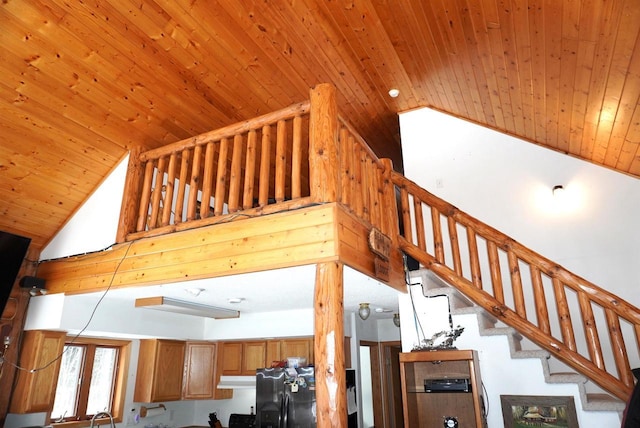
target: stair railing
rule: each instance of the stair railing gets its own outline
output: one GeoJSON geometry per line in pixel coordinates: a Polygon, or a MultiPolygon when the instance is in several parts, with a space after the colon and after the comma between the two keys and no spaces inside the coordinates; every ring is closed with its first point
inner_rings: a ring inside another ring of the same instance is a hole
{"type": "Polygon", "coordinates": [[[622,400],[627,400],[634,384],[629,359],[630,354],[635,364],[640,362],[640,311],[634,306],[538,254],[421,188],[400,174],[392,173],[392,179],[399,197],[401,215],[399,245],[403,251],[465,294],[471,300],[578,372],[588,377],[602,388],[622,400]]]}

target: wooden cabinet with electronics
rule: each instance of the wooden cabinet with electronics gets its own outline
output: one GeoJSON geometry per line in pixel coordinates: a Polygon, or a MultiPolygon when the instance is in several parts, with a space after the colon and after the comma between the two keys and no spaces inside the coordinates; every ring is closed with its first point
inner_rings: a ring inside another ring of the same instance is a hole
{"type": "Polygon", "coordinates": [[[61,361],[60,356],[63,352],[66,336],[66,332],[54,331],[41,331],[24,331],[23,341],[19,365],[27,370],[18,371],[15,388],[12,397],[10,409],[10,413],[24,413],[45,412],[52,411],[61,361]]]}
{"type": "Polygon", "coordinates": [[[138,360],[136,381],[134,393],[134,401],[139,402],[179,401],[182,397],[183,371],[186,345],[184,341],[157,339],[145,339],[140,341],[140,348],[138,360]]]}
{"type": "Polygon", "coordinates": [[[404,426],[408,428],[417,427],[426,428],[467,427],[484,428],[486,423],[484,414],[482,390],[477,353],[471,350],[443,350],[439,351],[422,351],[399,354],[402,387],[404,426]]]}

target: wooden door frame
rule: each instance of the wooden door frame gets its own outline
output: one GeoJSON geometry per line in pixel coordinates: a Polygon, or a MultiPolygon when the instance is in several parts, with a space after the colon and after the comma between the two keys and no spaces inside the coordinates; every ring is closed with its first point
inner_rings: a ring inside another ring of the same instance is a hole
{"type": "Polygon", "coordinates": [[[401,353],[401,341],[387,341],[385,342],[380,342],[381,349],[380,349],[382,361],[385,363],[381,365],[382,373],[382,391],[383,399],[382,399],[384,418],[384,427],[389,428],[393,427],[398,428],[402,428],[402,425],[396,426],[391,419],[393,415],[399,413],[401,422],[403,419],[402,396],[401,387],[401,382],[399,368],[399,360],[398,363],[398,372],[394,374],[391,370],[390,363],[387,359],[390,348],[399,347],[401,353]],[[398,377],[395,380],[400,389],[399,393],[400,403],[400,407],[393,405],[395,402],[394,387],[390,384],[394,379],[394,375],[398,377]]]}
{"type": "Polygon", "coordinates": [[[361,340],[358,345],[369,347],[370,351],[371,374],[373,410],[374,416],[374,426],[379,427],[384,427],[384,419],[383,396],[382,390],[383,386],[382,378],[382,371],[380,355],[380,343],[371,341],[361,340]],[[376,386],[380,386],[377,389],[376,386]]]}

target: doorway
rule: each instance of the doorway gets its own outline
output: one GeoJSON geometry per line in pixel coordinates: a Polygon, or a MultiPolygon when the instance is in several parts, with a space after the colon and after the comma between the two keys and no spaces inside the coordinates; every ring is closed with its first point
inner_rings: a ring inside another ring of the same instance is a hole
{"type": "Polygon", "coordinates": [[[360,359],[363,414],[363,428],[379,427],[384,428],[403,428],[402,402],[399,357],[401,350],[401,345],[399,341],[379,342],[360,341],[360,359]]]}

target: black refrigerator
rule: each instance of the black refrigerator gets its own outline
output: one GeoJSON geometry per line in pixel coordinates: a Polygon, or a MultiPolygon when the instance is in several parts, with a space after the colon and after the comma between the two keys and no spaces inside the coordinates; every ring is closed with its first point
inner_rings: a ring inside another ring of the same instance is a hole
{"type": "MultiPolygon", "coordinates": [[[[301,368],[272,368],[258,369],[256,375],[256,428],[315,428],[317,419],[316,414],[315,381],[314,367],[303,367],[301,368]]],[[[348,370],[347,379],[348,393],[352,394],[351,401],[355,401],[355,378],[353,370],[348,370]]],[[[349,426],[357,426],[357,415],[352,405],[349,411],[349,426]]]]}

